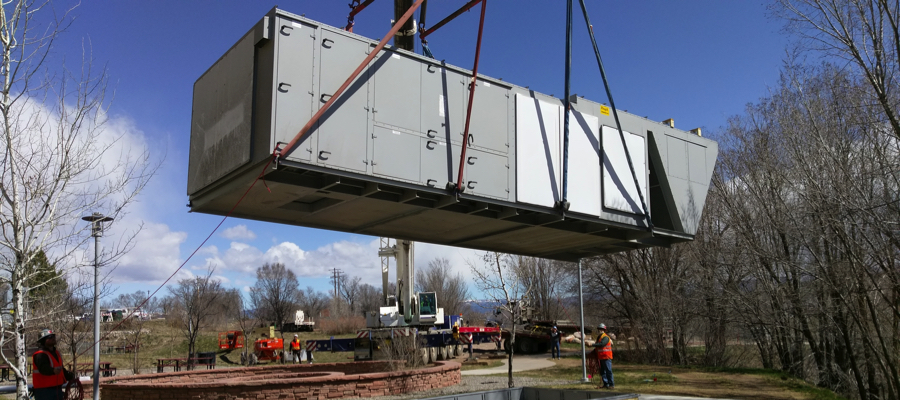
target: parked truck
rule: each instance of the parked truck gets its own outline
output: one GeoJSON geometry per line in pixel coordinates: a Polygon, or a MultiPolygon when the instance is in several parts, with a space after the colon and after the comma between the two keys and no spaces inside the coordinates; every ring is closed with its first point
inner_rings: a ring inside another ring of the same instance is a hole
{"type": "Polygon", "coordinates": [[[367,328],[357,331],[357,337],[352,339],[307,340],[307,351],[354,351],[354,360],[363,361],[385,359],[406,359],[411,362],[424,364],[435,361],[449,359],[462,353],[461,347],[470,343],[499,342],[501,337],[500,327],[462,327],[462,316],[454,315],[445,316],[443,308],[438,307],[438,299],[435,292],[425,292],[413,293],[415,271],[413,263],[414,248],[411,241],[397,240],[393,246],[389,246],[389,239],[382,238],[382,246],[379,251],[383,265],[383,307],[366,315],[367,328]],[[397,294],[388,293],[388,258],[396,259],[397,281],[397,294]]]}
{"type": "Polygon", "coordinates": [[[296,310],[295,314],[295,318],[293,322],[285,323],[282,329],[283,332],[314,332],[315,322],[308,318],[302,310],[296,310]]]}
{"type": "MultiPolygon", "coordinates": [[[[544,353],[549,350],[551,337],[549,332],[553,326],[556,326],[560,335],[561,339],[565,336],[580,332],[580,325],[568,320],[545,320],[527,319],[515,327],[515,342],[514,349],[516,353],[523,354],[529,354],[544,353]]],[[[512,336],[510,330],[504,329],[501,333],[504,348],[508,351],[511,347],[510,343],[512,336]]],[[[592,330],[585,328],[585,334],[589,335],[592,330]]]]}

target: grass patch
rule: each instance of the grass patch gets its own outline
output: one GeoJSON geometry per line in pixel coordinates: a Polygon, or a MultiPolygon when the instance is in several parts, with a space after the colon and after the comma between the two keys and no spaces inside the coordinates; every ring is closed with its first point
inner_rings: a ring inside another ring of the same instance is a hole
{"type": "MultiPolygon", "coordinates": [[[[837,400],[842,398],[831,391],[813,386],[801,380],[786,377],[778,371],[760,369],[694,368],[670,367],[619,363],[613,362],[613,370],[617,392],[702,397],[725,398],[758,399],[837,400]]],[[[592,383],[580,383],[582,376],[581,360],[579,356],[570,356],[558,361],[557,365],[546,369],[520,372],[515,373],[515,377],[533,377],[538,378],[552,376],[572,383],[549,386],[556,388],[587,390],[594,389],[601,384],[598,376],[592,378],[592,383]]]]}

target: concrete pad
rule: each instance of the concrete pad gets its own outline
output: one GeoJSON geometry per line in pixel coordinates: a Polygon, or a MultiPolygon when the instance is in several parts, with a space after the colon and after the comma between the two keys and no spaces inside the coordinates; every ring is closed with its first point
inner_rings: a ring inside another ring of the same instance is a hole
{"type": "MultiPolygon", "coordinates": [[[[513,372],[541,369],[551,367],[556,364],[552,361],[548,360],[545,355],[529,355],[525,356],[514,356],[513,365],[513,372]]],[[[507,359],[502,360],[503,365],[498,367],[463,371],[460,373],[463,375],[484,375],[503,374],[508,373],[509,368],[507,359]]]]}

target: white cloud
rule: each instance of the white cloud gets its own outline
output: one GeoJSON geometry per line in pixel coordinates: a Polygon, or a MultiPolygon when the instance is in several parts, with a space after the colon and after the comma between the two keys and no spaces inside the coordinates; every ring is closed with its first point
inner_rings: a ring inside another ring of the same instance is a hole
{"type": "Polygon", "coordinates": [[[256,234],[252,231],[248,229],[246,225],[241,224],[227,229],[222,232],[221,236],[227,239],[232,240],[239,240],[252,241],[256,239],[256,234]]]}
{"type": "MultiPolygon", "coordinates": [[[[170,276],[181,263],[180,254],[180,246],[186,239],[188,235],[184,232],[172,232],[167,225],[159,223],[145,223],[135,239],[133,248],[120,259],[117,267],[111,276],[113,282],[159,282],[170,276]]],[[[134,226],[135,221],[127,219],[120,222],[125,226],[134,226]]],[[[193,275],[189,272],[182,270],[185,278],[193,275]]]]}
{"type": "Polygon", "coordinates": [[[474,284],[471,280],[472,275],[469,264],[473,264],[477,266],[481,265],[481,257],[483,251],[426,243],[417,242],[415,246],[417,268],[422,268],[428,265],[428,263],[437,258],[446,258],[450,263],[453,272],[462,275],[467,281],[471,288],[474,288],[474,284]]]}

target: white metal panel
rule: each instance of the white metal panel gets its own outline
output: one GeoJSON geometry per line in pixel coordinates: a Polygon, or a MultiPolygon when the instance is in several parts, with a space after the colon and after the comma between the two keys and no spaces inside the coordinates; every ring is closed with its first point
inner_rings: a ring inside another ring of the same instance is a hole
{"type": "MultiPolygon", "coordinates": [[[[614,127],[603,126],[601,132],[604,158],[603,165],[603,205],[608,208],[636,214],[644,214],[638,194],[618,130],[614,127]]],[[[649,201],[647,187],[646,147],[644,138],[640,136],[623,131],[634,168],[645,201],[649,201]]]]}
{"type": "Polygon", "coordinates": [[[560,198],[559,189],[560,175],[560,126],[561,106],[541,101],[532,97],[516,94],[516,201],[553,208],[560,198]]]}
{"type": "Polygon", "coordinates": [[[601,173],[598,137],[599,133],[599,121],[597,117],[572,111],[570,115],[569,153],[568,168],[568,199],[571,211],[599,216],[601,212],[601,202],[600,198],[601,190],[601,173]]]}

